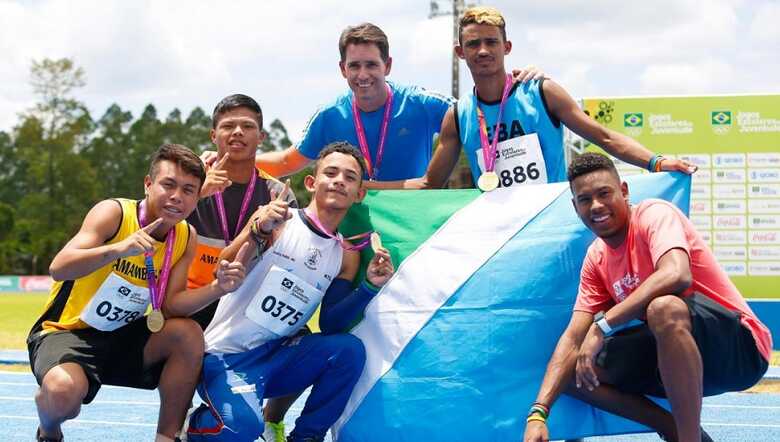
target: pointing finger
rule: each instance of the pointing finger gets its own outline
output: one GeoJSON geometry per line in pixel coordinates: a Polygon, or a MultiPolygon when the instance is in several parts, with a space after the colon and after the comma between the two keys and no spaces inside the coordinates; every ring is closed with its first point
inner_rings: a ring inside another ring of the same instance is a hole
{"type": "Polygon", "coordinates": [[[290,180],[289,178],[285,181],[283,189],[276,198],[278,200],[285,200],[290,190],[290,180]]]}
{"type": "Polygon", "coordinates": [[[250,243],[247,242],[243,243],[238,252],[235,260],[243,264],[243,265],[247,265],[249,260],[249,244],[250,243]]]}
{"type": "Polygon", "coordinates": [[[219,160],[214,167],[216,169],[222,170],[226,163],[229,158],[229,152],[228,152],[221,158],[219,160]]]}
{"type": "Polygon", "coordinates": [[[146,226],[141,229],[143,231],[148,234],[150,234],[163,222],[163,218],[158,218],[146,226]]]}

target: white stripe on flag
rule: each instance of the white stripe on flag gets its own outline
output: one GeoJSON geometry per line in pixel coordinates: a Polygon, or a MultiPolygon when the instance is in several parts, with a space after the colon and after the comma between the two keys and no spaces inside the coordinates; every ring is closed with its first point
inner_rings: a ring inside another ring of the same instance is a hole
{"type": "Polygon", "coordinates": [[[532,219],[568,189],[568,182],[531,186],[519,189],[500,189],[482,194],[470,204],[459,210],[400,265],[396,273],[366,308],[364,320],[351,331],[362,340],[367,350],[367,358],[364,370],[341,416],[332,429],[338,441],[338,431],[349,420],[364,398],[375,384],[393,365],[405,347],[439,309],[471,276],[532,219]]]}

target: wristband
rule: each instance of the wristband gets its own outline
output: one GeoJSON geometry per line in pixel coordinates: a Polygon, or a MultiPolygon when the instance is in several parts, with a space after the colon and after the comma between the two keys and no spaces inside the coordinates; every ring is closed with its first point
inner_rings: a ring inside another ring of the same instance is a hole
{"type": "Polygon", "coordinates": [[[255,222],[251,222],[250,226],[250,230],[252,234],[260,237],[264,237],[266,238],[270,237],[273,233],[273,231],[269,232],[266,232],[259,228],[258,224],[255,222]]]}
{"type": "Polygon", "coordinates": [[[665,159],[662,155],[658,154],[657,154],[650,158],[647,168],[648,171],[652,172],[656,172],[660,171],[660,162],[665,159]]]}
{"type": "Polygon", "coordinates": [[[545,406],[541,404],[536,403],[531,406],[531,407],[527,416],[528,417],[533,416],[531,415],[537,414],[541,416],[546,420],[549,416],[549,410],[545,406]]]}
{"type": "Polygon", "coordinates": [[[529,423],[535,421],[542,422],[540,423],[546,424],[546,419],[540,415],[536,414],[533,414],[526,419],[526,422],[529,423]]]}
{"type": "Polygon", "coordinates": [[[594,317],[594,322],[602,332],[604,336],[608,336],[612,333],[613,329],[608,323],[606,319],[604,311],[599,311],[594,317]]]}
{"type": "Polygon", "coordinates": [[[665,159],[665,157],[661,156],[659,156],[655,166],[655,171],[653,172],[661,172],[661,164],[665,159]]]}

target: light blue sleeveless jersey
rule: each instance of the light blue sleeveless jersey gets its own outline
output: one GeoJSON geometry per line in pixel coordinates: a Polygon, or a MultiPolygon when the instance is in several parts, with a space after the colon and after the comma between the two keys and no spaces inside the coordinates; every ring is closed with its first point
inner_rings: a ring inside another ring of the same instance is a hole
{"type": "MultiPolygon", "coordinates": [[[[499,133],[499,142],[537,132],[545,161],[548,182],[561,182],[566,180],[566,168],[563,144],[563,125],[549,115],[541,90],[544,79],[520,84],[515,84],[509,94],[503,113],[499,133]]],[[[469,162],[475,185],[481,173],[476,152],[481,146],[478,121],[476,112],[477,98],[473,92],[457,101],[457,120],[459,137],[469,162]]],[[[480,101],[480,105],[485,114],[488,127],[488,139],[492,141],[500,102],[488,103],[480,101]]]]}

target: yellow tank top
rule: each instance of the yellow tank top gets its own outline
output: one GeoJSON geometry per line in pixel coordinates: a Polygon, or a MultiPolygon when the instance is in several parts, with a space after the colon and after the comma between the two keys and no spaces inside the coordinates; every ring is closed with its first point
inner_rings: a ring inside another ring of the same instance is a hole
{"type": "MultiPolygon", "coordinates": [[[[148,288],[143,254],[118,259],[79,279],[54,282],[42,316],[33,329],[33,334],[40,325],[43,333],[59,330],[72,330],[88,328],[90,326],[79,319],[83,310],[109,275],[114,273],[134,285],[148,288]]],[[[118,231],[106,244],[114,244],[123,240],[141,228],[137,214],[137,201],[126,199],[114,199],[121,205],[122,219],[118,231]]],[[[186,249],[189,238],[189,226],[186,221],[181,221],[175,227],[176,236],[171,263],[172,267],[180,259],[186,249]]],[[[153,257],[155,269],[159,272],[163,263],[165,252],[165,243],[160,241],[153,257]]]]}

